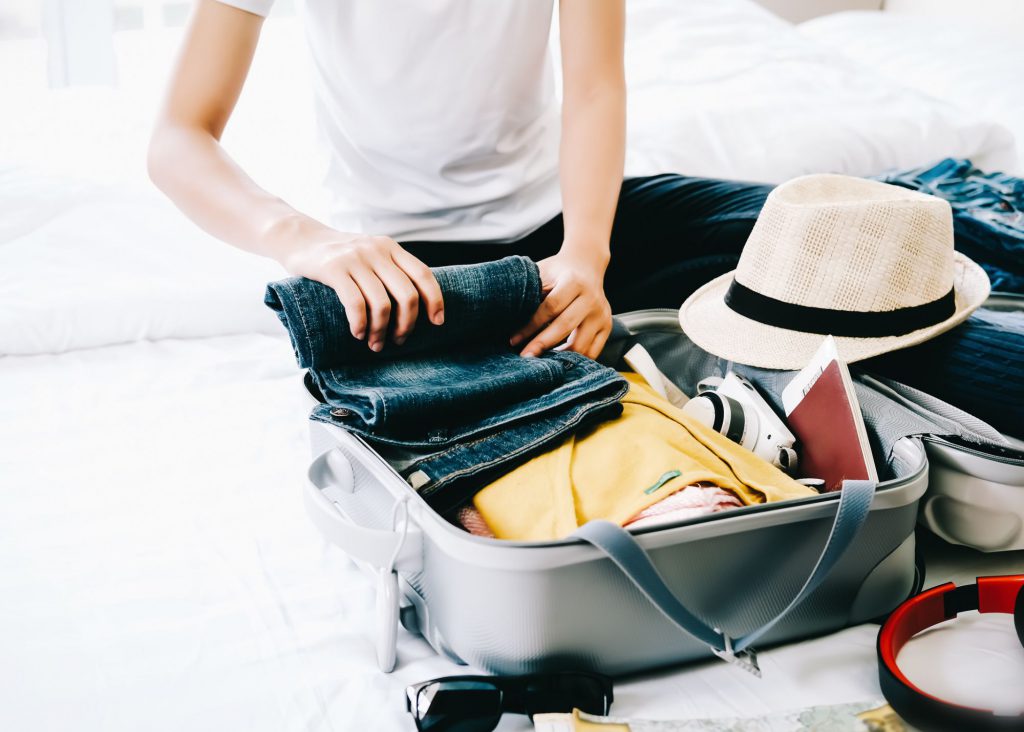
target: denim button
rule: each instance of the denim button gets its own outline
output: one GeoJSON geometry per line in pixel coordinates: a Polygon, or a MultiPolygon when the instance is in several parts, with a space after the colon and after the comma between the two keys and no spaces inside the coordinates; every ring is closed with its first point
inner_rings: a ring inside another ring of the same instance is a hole
{"type": "Polygon", "coordinates": [[[573,369],[577,364],[568,360],[563,360],[562,363],[563,369],[567,371],[573,369]]]}
{"type": "Polygon", "coordinates": [[[346,417],[351,415],[351,410],[344,408],[337,408],[330,411],[331,415],[335,417],[346,417]]]}

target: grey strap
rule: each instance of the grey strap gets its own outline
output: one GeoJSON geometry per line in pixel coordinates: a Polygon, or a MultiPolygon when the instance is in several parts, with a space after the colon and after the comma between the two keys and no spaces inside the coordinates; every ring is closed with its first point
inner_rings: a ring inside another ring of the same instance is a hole
{"type": "MultiPolygon", "coordinates": [[[[687,633],[707,644],[718,654],[739,654],[762,637],[818,587],[850,546],[869,513],[876,486],[873,481],[844,481],[834,522],[823,550],[810,574],[798,593],[784,609],[766,623],[743,636],[733,639],[702,621],[686,608],[667,586],[645,551],[630,533],[616,524],[602,520],[590,521],[575,532],[574,536],[588,542],[603,551],[664,616],[687,633]]],[[[736,591],[742,593],[745,589],[737,586],[736,591]]]]}

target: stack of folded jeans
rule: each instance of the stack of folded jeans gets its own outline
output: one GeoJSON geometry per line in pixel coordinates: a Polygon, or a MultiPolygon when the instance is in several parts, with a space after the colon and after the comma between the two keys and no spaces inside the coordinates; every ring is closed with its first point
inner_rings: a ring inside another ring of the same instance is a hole
{"type": "Polygon", "coordinates": [[[375,353],[350,333],[343,306],[332,288],[306,278],[292,278],[269,284],[264,302],[276,312],[289,333],[300,367],[309,369],[309,380],[322,403],[313,409],[312,419],[340,426],[360,436],[382,454],[434,509],[443,513],[453,509],[494,478],[584,426],[618,416],[628,384],[614,370],[570,351],[552,351],[535,358],[522,358],[509,346],[508,337],[531,318],[542,298],[538,266],[527,258],[517,256],[483,264],[442,267],[433,270],[445,302],[445,324],[433,326],[422,311],[415,328],[404,344],[375,353]]]}

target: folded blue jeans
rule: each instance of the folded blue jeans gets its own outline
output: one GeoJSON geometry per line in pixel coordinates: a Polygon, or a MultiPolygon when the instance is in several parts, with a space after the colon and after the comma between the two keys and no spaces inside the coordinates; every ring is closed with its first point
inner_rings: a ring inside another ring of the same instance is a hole
{"type": "Polygon", "coordinates": [[[399,472],[438,511],[445,512],[457,506],[501,471],[509,469],[585,425],[618,416],[627,384],[614,370],[570,351],[552,351],[535,358],[523,358],[510,347],[507,339],[532,316],[542,299],[538,266],[526,257],[514,256],[483,264],[440,267],[433,270],[445,302],[445,324],[434,326],[423,312],[406,342],[376,353],[351,335],[343,307],[333,289],[306,278],[292,278],[268,284],[265,300],[288,330],[300,367],[306,368],[323,403],[314,408],[310,418],[346,428],[387,453],[403,454],[399,472]]]}

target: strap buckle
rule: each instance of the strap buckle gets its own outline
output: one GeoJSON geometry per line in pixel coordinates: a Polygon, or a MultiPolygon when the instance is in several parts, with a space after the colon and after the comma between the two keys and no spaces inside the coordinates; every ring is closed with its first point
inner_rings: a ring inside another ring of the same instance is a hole
{"type": "Polygon", "coordinates": [[[715,655],[729,663],[733,664],[752,674],[759,679],[763,676],[758,663],[756,651],[752,648],[745,649],[741,651],[735,651],[733,647],[733,642],[731,638],[719,630],[718,632],[722,635],[725,647],[724,649],[718,649],[712,646],[711,649],[715,655]]]}

